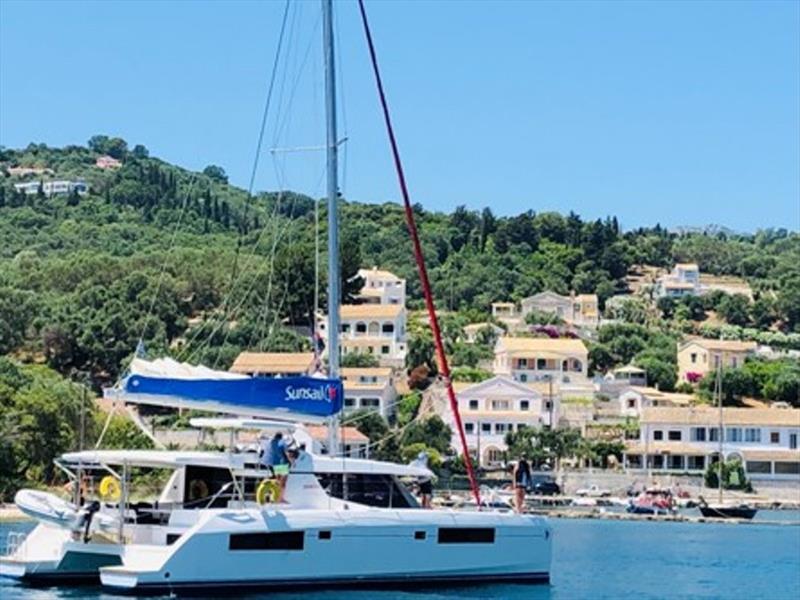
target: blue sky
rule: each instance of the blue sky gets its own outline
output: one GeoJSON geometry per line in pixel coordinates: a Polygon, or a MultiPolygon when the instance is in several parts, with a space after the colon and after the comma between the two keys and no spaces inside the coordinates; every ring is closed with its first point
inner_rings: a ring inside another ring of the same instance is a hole
{"type": "MultiPolygon", "coordinates": [[[[616,213],[625,228],[659,222],[671,226],[716,223],[744,231],[773,225],[800,229],[800,2],[374,2],[368,7],[413,199],[432,209],[490,206],[499,215],[529,210],[574,210],[588,219],[616,213]]],[[[225,167],[233,183],[246,186],[252,166],[258,129],[284,2],[24,2],[0,0],[0,144],[15,148],[33,141],[56,145],[83,143],[94,133],[107,133],[146,145],[154,155],[196,170],[213,163],[225,167]]],[[[290,188],[321,196],[322,157],[319,152],[271,153],[269,147],[317,146],[323,140],[322,77],[318,3],[308,1],[291,8],[288,43],[258,174],[256,189],[290,188]]],[[[399,199],[355,3],[342,1],[337,7],[342,96],[341,126],[348,138],[343,186],[347,198],[364,202],[395,201],[399,199]]]]}

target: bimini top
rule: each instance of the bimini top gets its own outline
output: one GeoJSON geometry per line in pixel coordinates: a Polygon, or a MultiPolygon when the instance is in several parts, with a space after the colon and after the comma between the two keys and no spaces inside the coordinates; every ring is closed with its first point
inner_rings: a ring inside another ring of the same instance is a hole
{"type": "MultiPolygon", "coordinates": [[[[61,462],[67,465],[78,466],[117,466],[126,464],[133,467],[164,468],[180,468],[186,466],[198,466],[227,469],[239,472],[244,471],[254,471],[254,466],[257,460],[253,453],[233,453],[194,451],[128,450],[86,450],[61,455],[61,462]]],[[[313,473],[355,473],[395,475],[401,477],[432,477],[433,473],[423,467],[370,460],[323,456],[310,454],[313,473]]]]}
{"type": "Polygon", "coordinates": [[[106,397],[133,403],[196,409],[226,413],[250,417],[258,416],[291,420],[299,416],[306,420],[320,420],[340,412],[343,405],[343,387],[341,381],[320,376],[305,376],[278,378],[264,378],[213,370],[206,367],[181,363],[168,358],[151,361],[135,358],[132,362],[128,376],[123,379],[119,387],[105,390],[106,397]]]}

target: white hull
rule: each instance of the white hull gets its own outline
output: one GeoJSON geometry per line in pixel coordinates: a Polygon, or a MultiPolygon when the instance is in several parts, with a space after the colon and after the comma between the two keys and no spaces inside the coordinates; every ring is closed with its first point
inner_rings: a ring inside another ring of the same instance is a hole
{"type": "Polygon", "coordinates": [[[215,588],[323,586],[366,584],[397,584],[418,582],[507,581],[545,582],[549,580],[551,545],[550,529],[545,520],[537,517],[493,513],[376,509],[363,511],[285,510],[265,511],[253,510],[211,511],[171,546],[126,545],[121,566],[101,568],[100,576],[103,586],[129,591],[215,588]],[[279,548],[267,549],[263,545],[277,544],[279,548]]]}

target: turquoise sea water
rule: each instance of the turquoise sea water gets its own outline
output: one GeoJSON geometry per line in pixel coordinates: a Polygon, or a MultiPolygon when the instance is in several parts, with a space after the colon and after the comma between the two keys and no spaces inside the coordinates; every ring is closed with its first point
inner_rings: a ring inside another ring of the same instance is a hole
{"type": "MultiPolygon", "coordinates": [[[[800,526],[763,525],[707,524],[553,519],[554,547],[551,584],[530,586],[512,585],[491,585],[475,587],[421,589],[417,591],[380,591],[372,590],[248,595],[253,599],[290,600],[395,600],[468,600],[475,599],[542,600],[605,599],[632,598],[637,600],[658,599],[734,599],[795,600],[800,598],[800,526]]],[[[67,598],[86,598],[92,600],[110,600],[115,597],[96,588],[58,589],[29,589],[0,578],[0,599],[5,600],[67,598]]],[[[5,536],[12,526],[0,524],[0,535],[5,536]]],[[[12,527],[18,531],[22,526],[18,524],[12,527]]]]}

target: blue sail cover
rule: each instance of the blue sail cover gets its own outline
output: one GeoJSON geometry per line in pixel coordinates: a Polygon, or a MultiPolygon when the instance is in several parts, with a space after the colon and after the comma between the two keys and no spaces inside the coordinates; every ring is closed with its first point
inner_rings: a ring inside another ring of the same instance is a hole
{"type": "Polygon", "coordinates": [[[341,411],[343,404],[343,386],[341,380],[306,376],[274,378],[239,376],[227,373],[219,373],[220,377],[215,377],[213,371],[206,369],[207,377],[170,377],[151,374],[133,373],[123,380],[122,393],[126,402],[188,407],[204,410],[250,415],[285,413],[289,415],[302,415],[314,417],[329,417],[341,411]]]}

